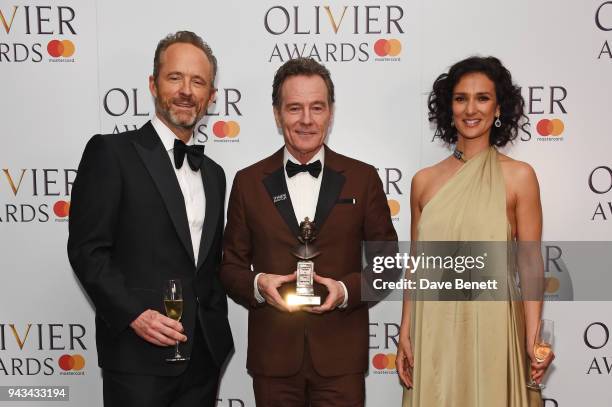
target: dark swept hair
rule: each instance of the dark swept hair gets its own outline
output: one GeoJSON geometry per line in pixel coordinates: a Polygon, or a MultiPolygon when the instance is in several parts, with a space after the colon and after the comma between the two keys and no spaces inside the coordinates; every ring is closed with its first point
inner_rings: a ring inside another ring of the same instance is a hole
{"type": "Polygon", "coordinates": [[[178,31],[173,34],[169,34],[159,42],[155,51],[153,71],[153,76],[156,82],[158,77],[160,68],[160,61],[161,55],[167,48],[176,43],[185,43],[193,45],[203,51],[211,65],[212,69],[212,83],[214,84],[217,71],[217,60],[208,44],[202,40],[202,38],[193,32],[189,31],[178,31]]]}
{"type": "Polygon", "coordinates": [[[334,85],[329,70],[323,65],[312,58],[298,57],[300,58],[291,59],[286,62],[276,71],[273,82],[272,99],[272,103],[275,108],[280,108],[281,102],[281,89],[283,84],[289,77],[301,75],[308,76],[318,75],[323,79],[327,88],[328,100],[329,106],[333,105],[335,101],[334,92],[334,85]]]}
{"type": "Polygon", "coordinates": [[[471,73],[481,73],[485,75],[494,83],[497,102],[500,107],[500,115],[501,127],[492,126],[490,134],[490,144],[500,147],[517,138],[519,128],[524,129],[529,123],[528,117],[524,113],[524,100],[517,85],[513,84],[510,72],[503,66],[500,60],[492,56],[486,57],[473,56],[456,63],[449,69],[448,73],[441,74],[435,81],[428,99],[428,120],[436,125],[435,137],[439,137],[448,144],[454,144],[457,140],[457,130],[452,124],[452,97],[455,86],[464,75],[471,73]],[[519,126],[519,122],[523,117],[526,121],[519,126]]]}

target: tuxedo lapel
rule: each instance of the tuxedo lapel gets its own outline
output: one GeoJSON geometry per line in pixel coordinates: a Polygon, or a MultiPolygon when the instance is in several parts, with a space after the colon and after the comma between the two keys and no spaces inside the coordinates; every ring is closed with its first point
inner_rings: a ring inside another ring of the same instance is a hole
{"type": "Polygon", "coordinates": [[[325,221],[338,200],[340,193],[345,182],[345,177],[340,173],[325,166],[323,172],[320,191],[316,209],[314,222],[318,231],[320,231],[325,221]]]}
{"type": "Polygon", "coordinates": [[[198,271],[205,259],[213,241],[215,236],[219,213],[219,209],[222,204],[222,200],[219,182],[218,178],[214,176],[212,164],[206,156],[200,169],[205,195],[205,215],[201,238],[196,271],[198,271]]]}
{"type": "Polygon", "coordinates": [[[162,143],[150,122],[147,122],[140,130],[141,135],[137,139],[132,141],[135,148],[152,178],[160,194],[179,237],[193,263],[195,261],[188,223],[184,199],[179,185],[167,152],[164,148],[162,143]]]}
{"type": "Polygon", "coordinates": [[[283,165],[282,166],[283,149],[282,149],[269,158],[270,167],[275,168],[266,170],[267,176],[262,180],[276,208],[295,237],[299,234],[299,226],[289,194],[286,182],[283,165]]]}
{"type": "Polygon", "coordinates": [[[325,165],[322,174],[322,178],[318,201],[317,203],[314,222],[318,231],[320,231],[327,218],[334,207],[339,197],[346,180],[345,176],[341,172],[338,161],[338,155],[332,151],[325,145],[325,165]]]}

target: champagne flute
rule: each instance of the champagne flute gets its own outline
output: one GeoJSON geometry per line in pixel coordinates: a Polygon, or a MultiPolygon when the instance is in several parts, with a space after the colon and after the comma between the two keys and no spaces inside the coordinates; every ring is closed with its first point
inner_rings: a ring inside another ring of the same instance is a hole
{"type": "MultiPolygon", "coordinates": [[[[163,298],[166,315],[173,320],[180,321],[183,310],[183,303],[182,288],[180,280],[175,279],[173,280],[167,280],[164,284],[163,298]]],[[[166,362],[172,363],[185,361],[189,360],[189,357],[184,357],[179,351],[179,341],[177,341],[175,347],[175,352],[173,357],[166,359],[166,362]]]]}
{"type": "MultiPolygon", "coordinates": [[[[551,352],[554,339],[554,324],[553,320],[541,319],[533,350],[536,361],[540,363],[546,360],[551,352]]],[[[546,387],[542,384],[537,384],[532,377],[526,387],[536,390],[540,390],[546,387]]]]}

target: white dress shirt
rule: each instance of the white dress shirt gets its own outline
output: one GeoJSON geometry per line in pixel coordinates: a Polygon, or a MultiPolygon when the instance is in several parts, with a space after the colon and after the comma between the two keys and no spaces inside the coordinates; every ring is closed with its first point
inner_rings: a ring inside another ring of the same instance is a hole
{"type": "MultiPolygon", "coordinates": [[[[298,223],[302,222],[307,216],[311,222],[314,220],[323,175],[323,171],[315,178],[307,172],[301,172],[296,174],[292,177],[288,176],[286,170],[286,164],[289,160],[297,164],[301,164],[285,147],[283,154],[283,167],[289,195],[298,223]]],[[[320,159],[322,167],[324,167],[324,149],[322,146],[317,153],[306,163],[309,164],[320,159]]],[[[259,291],[257,284],[259,276],[263,273],[258,273],[254,280],[254,292],[256,300],[261,303],[265,302],[259,291]]],[[[342,308],[346,307],[348,299],[348,293],[346,287],[343,282],[340,282],[344,290],[344,301],[338,308],[342,308]]]]}
{"type": "MultiPolygon", "coordinates": [[[[174,170],[184,199],[194,256],[195,264],[197,264],[200,244],[205,213],[205,197],[201,174],[200,170],[194,171],[190,168],[185,157],[184,162],[180,169],[176,169],[174,162],[174,140],[179,138],[155,115],[152,119],[151,122],[162,142],[169,156],[170,161],[174,170]]],[[[193,135],[186,145],[194,145],[195,141],[193,135]]]]}
{"type": "MultiPolygon", "coordinates": [[[[314,221],[315,214],[322,180],[322,170],[317,179],[307,172],[301,172],[296,174],[290,178],[285,169],[284,172],[289,194],[298,223],[302,222],[307,216],[310,221],[314,221]]],[[[299,165],[301,164],[297,159],[292,156],[286,148],[284,150],[283,169],[289,160],[299,165]]],[[[324,164],[324,147],[320,149],[307,164],[320,160],[323,168],[324,164]]]]}

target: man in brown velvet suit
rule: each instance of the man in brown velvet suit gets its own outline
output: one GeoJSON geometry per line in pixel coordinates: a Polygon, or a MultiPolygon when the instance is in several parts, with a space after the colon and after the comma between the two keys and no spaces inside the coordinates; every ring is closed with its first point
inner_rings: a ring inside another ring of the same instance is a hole
{"type": "Polygon", "coordinates": [[[283,131],[285,146],[271,156],[236,173],[229,202],[221,276],[223,284],[232,298],[249,308],[249,322],[247,368],[252,376],[257,406],[360,406],[364,404],[365,392],[364,374],[368,363],[368,306],[361,299],[362,241],[397,241],[382,184],[374,167],[334,152],[324,145],[334,108],[334,89],[328,69],[312,59],[300,58],[286,62],[276,73],[273,85],[273,109],[277,125],[283,131]],[[315,289],[324,297],[321,306],[296,308],[287,304],[282,294],[295,286],[296,257],[291,253],[298,243],[299,223],[306,217],[314,219],[317,235],[315,243],[321,254],[315,258],[315,289]]]}

